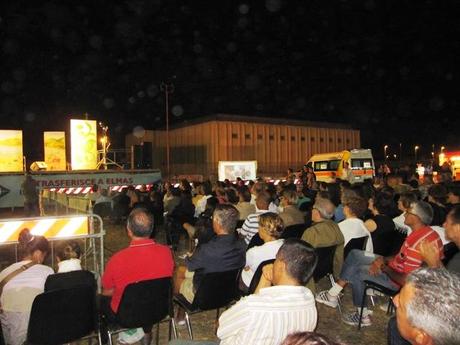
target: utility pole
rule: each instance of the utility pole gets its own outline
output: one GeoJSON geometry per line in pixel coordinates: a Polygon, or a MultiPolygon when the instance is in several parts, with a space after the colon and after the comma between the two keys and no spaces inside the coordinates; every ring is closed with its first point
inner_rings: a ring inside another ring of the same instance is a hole
{"type": "Polygon", "coordinates": [[[168,81],[169,82],[162,82],[159,89],[165,93],[165,107],[166,129],[166,160],[167,172],[168,180],[170,177],[170,152],[169,131],[169,94],[172,94],[174,91],[174,85],[173,83],[168,81]]]}

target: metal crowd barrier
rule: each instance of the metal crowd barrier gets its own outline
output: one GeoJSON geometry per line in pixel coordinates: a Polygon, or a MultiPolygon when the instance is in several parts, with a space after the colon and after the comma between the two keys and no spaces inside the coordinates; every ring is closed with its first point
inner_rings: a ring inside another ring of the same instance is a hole
{"type": "Polygon", "coordinates": [[[48,217],[13,218],[0,220],[0,247],[10,246],[14,246],[15,253],[14,254],[16,262],[19,260],[18,255],[18,235],[22,229],[27,228],[35,235],[41,235],[46,237],[50,243],[51,249],[51,264],[54,269],[55,251],[55,243],[67,240],[79,240],[84,241],[82,248],[83,252],[81,259],[82,267],[95,273],[98,279],[104,271],[104,237],[105,233],[102,219],[98,215],[92,214],[76,214],[72,215],[48,217]]]}

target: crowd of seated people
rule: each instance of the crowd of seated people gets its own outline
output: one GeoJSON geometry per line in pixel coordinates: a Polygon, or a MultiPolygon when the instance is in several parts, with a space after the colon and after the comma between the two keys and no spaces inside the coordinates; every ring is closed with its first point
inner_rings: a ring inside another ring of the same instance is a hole
{"type": "MultiPolygon", "coordinates": [[[[392,174],[377,183],[373,181],[352,184],[338,179],[331,183],[316,183],[313,173],[306,168],[303,178],[306,185],[296,185],[292,178],[275,185],[259,179],[250,183],[212,182],[193,183],[183,180],[177,185],[166,183],[149,191],[123,190],[112,198],[113,210],[123,204],[130,245],[110,258],[102,278],[101,312],[109,322],[114,319],[125,287],[131,282],[172,276],[175,293],[192,302],[205,274],[239,269],[241,273],[235,284],[245,296],[260,264],[271,258],[275,263],[264,266],[254,293],[241,299],[220,317],[217,335],[221,344],[312,344],[313,335],[318,344],[334,344],[333,340],[310,333],[315,329],[321,304],[336,308],[341,294],[351,293],[354,311],[340,315],[344,323],[355,326],[361,321],[362,326],[372,326],[372,312],[362,301],[365,280],[372,281],[399,294],[395,301],[397,309],[396,318],[389,321],[388,334],[394,344],[451,344],[440,339],[458,339],[458,335],[452,327],[452,317],[433,310],[424,310],[438,322],[446,323],[444,334],[421,323],[407,305],[428,302],[424,291],[437,284],[449,289],[440,303],[449,305],[450,314],[458,315],[460,300],[452,298],[453,284],[458,282],[460,254],[444,254],[445,245],[460,246],[459,186],[456,182],[417,185],[392,174]],[[334,286],[317,294],[311,281],[318,259],[315,248],[335,246],[333,265],[334,286]],[[174,265],[173,255],[182,237],[189,237],[193,244],[185,257],[185,265],[174,265]],[[155,227],[163,220],[168,246],[159,244],[153,239],[155,227]],[[286,238],[284,231],[287,226],[304,225],[304,231],[296,238],[286,238]],[[346,254],[347,244],[364,237],[363,245],[346,254]]],[[[80,261],[81,251],[75,242],[68,242],[57,250],[58,274],[42,264],[50,250],[46,240],[25,230],[20,239],[24,260],[5,269],[0,274],[0,284],[6,280],[0,298],[2,309],[0,316],[4,336],[8,344],[21,344],[26,338],[28,314],[34,297],[47,289],[46,278],[81,270],[80,261]],[[15,289],[15,281],[27,287],[23,290],[15,289]],[[9,278],[10,273],[22,270],[16,277],[9,278]]],[[[184,312],[177,308],[176,318],[179,325],[183,324],[184,312]]],[[[149,329],[144,329],[143,344],[149,344],[151,339],[149,329]]],[[[99,191],[96,199],[105,196],[103,191],[99,191]]]]}

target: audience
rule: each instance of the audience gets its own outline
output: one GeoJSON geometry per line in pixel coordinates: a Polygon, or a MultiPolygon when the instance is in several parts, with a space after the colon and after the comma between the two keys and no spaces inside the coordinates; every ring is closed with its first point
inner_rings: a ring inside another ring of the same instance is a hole
{"type": "Polygon", "coordinates": [[[282,345],[339,345],[341,344],[331,340],[327,337],[321,334],[313,332],[296,332],[296,333],[289,334],[281,344],[282,345]]]}
{"type": "Polygon", "coordinates": [[[297,208],[298,197],[296,192],[288,189],[283,192],[280,198],[280,206],[279,208],[280,212],[279,214],[284,223],[285,227],[301,224],[305,224],[305,214],[297,208]]]}
{"type": "Polygon", "coordinates": [[[352,250],[345,260],[339,279],[331,289],[320,292],[316,298],[317,301],[331,307],[336,307],[338,303],[338,296],[349,283],[352,285],[353,305],[357,307],[357,311],[350,314],[343,315],[342,321],[350,325],[357,325],[361,308],[365,308],[363,312],[362,326],[371,326],[370,312],[362,304],[362,299],[364,287],[364,280],[369,280],[377,283],[385,287],[396,291],[404,284],[407,274],[420,267],[422,263],[422,258],[419,243],[424,240],[431,242],[435,242],[441,257],[443,256],[442,251],[442,243],[437,233],[427,225],[431,223],[433,214],[430,205],[425,202],[419,201],[411,204],[411,207],[406,214],[405,224],[411,227],[412,231],[411,235],[407,237],[398,254],[394,257],[384,257],[358,250],[352,250]]]}
{"type": "Polygon", "coordinates": [[[31,234],[29,229],[25,228],[20,232],[18,240],[20,251],[24,257],[21,261],[14,263],[0,272],[0,308],[1,306],[0,318],[2,331],[7,345],[20,345],[24,343],[26,339],[30,313],[32,306],[35,297],[43,292],[46,279],[50,275],[54,273],[51,268],[42,264],[50,251],[49,243],[45,237],[31,234]]]}
{"type": "Polygon", "coordinates": [[[248,188],[249,187],[243,185],[243,186],[239,187],[238,189],[238,193],[239,201],[236,206],[236,207],[239,212],[239,220],[244,220],[251,214],[255,213],[256,211],[255,205],[251,204],[251,194],[248,188]]]}
{"type": "Polygon", "coordinates": [[[258,232],[259,226],[259,216],[264,213],[269,212],[269,206],[271,201],[271,197],[269,193],[265,191],[261,191],[257,196],[256,203],[257,211],[254,213],[249,215],[243,223],[242,228],[238,229],[239,234],[243,237],[244,241],[248,244],[253,236],[258,232]]]}

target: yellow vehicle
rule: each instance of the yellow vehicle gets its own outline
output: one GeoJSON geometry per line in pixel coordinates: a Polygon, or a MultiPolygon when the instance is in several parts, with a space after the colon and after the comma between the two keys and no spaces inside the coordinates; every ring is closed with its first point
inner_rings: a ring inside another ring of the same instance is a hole
{"type": "Polygon", "coordinates": [[[375,175],[375,167],[371,149],[352,149],[351,151],[346,150],[339,152],[316,154],[310,158],[307,164],[312,166],[318,181],[330,182],[337,178],[348,180],[351,183],[362,182],[366,179],[373,178],[375,175]]]}

